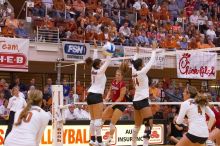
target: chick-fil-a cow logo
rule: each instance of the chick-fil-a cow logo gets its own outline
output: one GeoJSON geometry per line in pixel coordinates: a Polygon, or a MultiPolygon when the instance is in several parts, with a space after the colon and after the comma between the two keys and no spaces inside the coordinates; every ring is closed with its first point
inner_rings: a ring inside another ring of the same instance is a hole
{"type": "Polygon", "coordinates": [[[211,79],[215,78],[216,74],[216,62],[215,57],[212,57],[216,54],[206,55],[197,53],[193,55],[189,53],[182,53],[178,58],[177,56],[178,70],[178,77],[189,78],[201,78],[199,79],[207,78],[205,79],[209,78],[211,79]],[[207,57],[209,58],[206,58],[207,57]]]}

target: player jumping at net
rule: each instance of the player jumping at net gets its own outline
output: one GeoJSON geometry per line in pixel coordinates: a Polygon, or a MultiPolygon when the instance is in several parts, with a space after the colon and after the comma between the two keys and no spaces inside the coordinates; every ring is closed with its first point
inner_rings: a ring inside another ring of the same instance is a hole
{"type": "Polygon", "coordinates": [[[96,59],[98,58],[98,53],[96,48],[94,51],[93,59],[91,58],[87,58],[86,60],[86,64],[88,65],[92,65],[91,76],[91,85],[89,89],[88,88],[87,102],[91,118],[90,125],[90,131],[91,139],[89,143],[91,145],[96,145],[100,146],[104,145],[102,141],[101,130],[102,122],[103,102],[103,97],[102,97],[104,93],[106,81],[107,81],[106,77],[105,72],[111,61],[111,56],[107,56],[107,60],[106,60],[103,65],[102,62],[100,59],[96,59]],[[97,139],[98,145],[96,142],[97,139]]]}
{"type": "Polygon", "coordinates": [[[180,111],[176,121],[177,124],[182,124],[186,115],[188,118],[189,123],[189,127],[188,131],[180,140],[177,144],[176,146],[203,146],[208,138],[209,136],[209,130],[211,130],[211,128],[215,121],[215,116],[213,112],[208,105],[208,100],[207,96],[202,95],[197,92],[196,88],[192,86],[189,86],[184,90],[183,95],[185,101],[181,104],[181,106],[180,111]],[[206,117],[205,114],[207,114],[210,118],[207,125],[206,121],[206,117]]]}
{"type": "MultiPolygon", "coordinates": [[[[134,117],[135,125],[132,134],[132,146],[137,146],[137,138],[142,122],[145,126],[145,128],[143,138],[143,146],[148,146],[149,141],[152,127],[153,127],[153,117],[150,105],[148,100],[149,96],[149,89],[147,72],[149,71],[155,61],[156,55],[156,51],[154,46],[153,49],[150,60],[147,64],[144,64],[143,60],[141,59],[137,59],[138,55],[136,52],[134,59],[132,62],[133,66],[132,67],[132,76],[135,86],[135,93],[133,101],[134,111],[134,117]]],[[[139,54],[139,49],[137,46],[137,51],[139,54]]]]}
{"type": "Polygon", "coordinates": [[[15,117],[15,123],[12,129],[12,130],[6,138],[4,146],[39,146],[43,133],[45,129],[48,124],[50,117],[50,115],[40,108],[42,104],[43,99],[43,95],[41,91],[39,90],[32,90],[28,95],[28,101],[27,106],[23,109],[16,112],[15,117]]]}
{"type": "MultiPolygon", "coordinates": [[[[110,86],[106,99],[106,101],[119,102],[125,102],[126,86],[125,82],[123,80],[124,75],[126,71],[124,70],[130,69],[127,67],[129,66],[124,63],[122,63],[120,67],[121,68],[117,70],[115,76],[115,80],[113,80],[110,86]],[[128,69],[125,69],[126,68],[128,69]]],[[[115,126],[118,120],[119,120],[126,108],[126,106],[124,105],[117,105],[113,104],[113,105],[108,106],[103,113],[102,118],[104,123],[105,120],[110,120],[110,135],[108,139],[107,140],[106,145],[111,145],[111,142],[113,138],[113,136],[115,132],[116,127],[115,126]]]]}

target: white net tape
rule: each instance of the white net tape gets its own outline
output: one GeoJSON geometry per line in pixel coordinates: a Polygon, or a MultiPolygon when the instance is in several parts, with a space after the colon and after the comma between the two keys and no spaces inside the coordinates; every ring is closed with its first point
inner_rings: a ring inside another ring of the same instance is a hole
{"type": "MultiPolygon", "coordinates": [[[[182,102],[150,102],[150,105],[181,105],[182,102]]],[[[103,104],[108,105],[118,104],[125,105],[131,105],[134,103],[130,102],[103,102],[103,104]]],[[[70,107],[68,106],[79,105],[87,105],[87,103],[85,102],[74,102],[76,103],[69,104],[62,106],[60,106],[61,109],[66,108],[70,107]]],[[[220,102],[209,102],[209,104],[214,105],[220,105],[220,102]]]]}

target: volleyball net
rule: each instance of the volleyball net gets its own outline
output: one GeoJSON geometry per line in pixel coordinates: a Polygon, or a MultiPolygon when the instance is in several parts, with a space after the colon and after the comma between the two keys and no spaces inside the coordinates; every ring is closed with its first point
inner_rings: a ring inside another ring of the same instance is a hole
{"type": "MultiPolygon", "coordinates": [[[[64,128],[65,120],[64,112],[71,106],[80,105],[87,105],[87,103],[85,102],[75,102],[71,104],[68,104],[64,105],[63,86],[61,85],[53,85],[52,88],[52,94],[53,98],[52,105],[52,145],[55,146],[63,146],[63,132],[64,128]]],[[[162,105],[160,106],[167,105],[179,105],[183,102],[150,102],[150,105],[162,105]]],[[[110,105],[115,104],[132,105],[132,102],[103,102],[103,104],[110,105]]],[[[210,102],[210,104],[216,105],[220,105],[220,102],[210,102]]]]}

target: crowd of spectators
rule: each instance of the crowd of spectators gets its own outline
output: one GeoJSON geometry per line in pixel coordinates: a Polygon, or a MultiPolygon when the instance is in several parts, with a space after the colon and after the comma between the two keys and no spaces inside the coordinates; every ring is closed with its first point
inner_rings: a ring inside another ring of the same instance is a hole
{"type": "Polygon", "coordinates": [[[95,0],[81,1],[83,0],[70,1],[56,0],[44,1],[38,0],[34,2],[39,5],[39,8],[33,8],[33,16],[42,16],[42,12],[49,18],[47,24],[42,23],[42,27],[49,27],[47,28],[58,27],[60,30],[61,38],[69,39],[79,41],[90,41],[94,39],[101,41],[110,40],[118,44],[129,45],[135,45],[137,42],[143,46],[150,46],[153,40],[157,40],[161,47],[168,48],[199,48],[214,47],[213,41],[214,41],[218,34],[218,3],[202,0],[192,1],[174,0],[170,1],[166,0],[160,1],[152,1],[144,0],[129,1],[125,3],[114,0],[99,1],[95,0]],[[50,5],[47,10],[49,13],[45,14],[45,7],[49,1],[50,5]],[[65,23],[59,22],[64,14],[66,17],[65,23]],[[131,18],[134,14],[137,19],[131,22],[131,18]],[[121,13],[119,14],[119,9],[121,13]]]}
{"type": "MultiPolygon", "coordinates": [[[[37,27],[46,29],[47,30],[59,29],[59,38],[62,40],[78,41],[82,42],[86,41],[91,43],[95,39],[102,43],[108,40],[120,45],[120,44],[130,46],[138,44],[145,47],[150,47],[153,41],[157,41],[160,47],[171,49],[184,49],[209,48],[219,46],[218,41],[220,30],[219,24],[220,10],[220,0],[128,0],[49,0],[32,0],[35,6],[28,9],[28,16],[32,18],[32,25],[35,30],[37,27]]],[[[19,20],[14,17],[14,12],[9,8],[7,3],[3,4],[0,9],[2,35],[9,37],[19,37],[26,38],[30,37],[29,31],[25,30],[23,20],[19,20]]],[[[47,37],[52,37],[48,35],[47,37]]]]}

